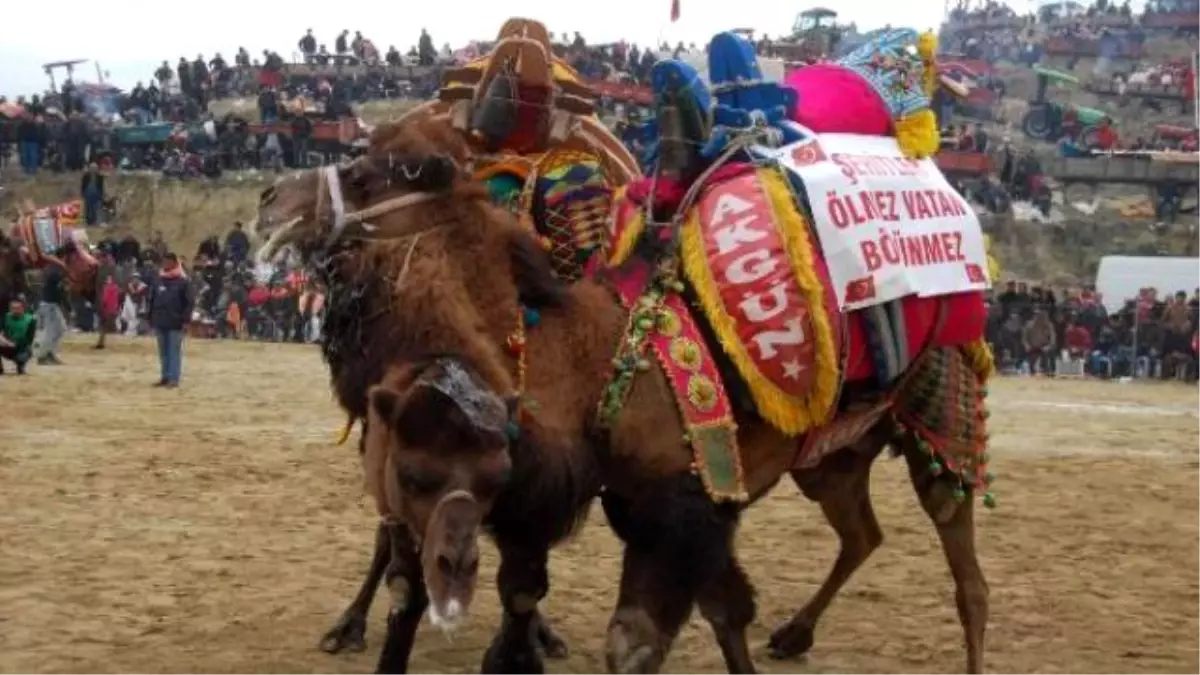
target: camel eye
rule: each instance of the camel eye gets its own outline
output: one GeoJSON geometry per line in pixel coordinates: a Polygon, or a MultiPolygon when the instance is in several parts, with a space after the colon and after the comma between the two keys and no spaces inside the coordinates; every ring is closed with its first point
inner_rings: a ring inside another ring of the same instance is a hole
{"type": "Polygon", "coordinates": [[[397,471],[401,489],[406,493],[413,495],[427,495],[437,493],[445,483],[445,477],[431,472],[409,468],[402,468],[397,471]]]}

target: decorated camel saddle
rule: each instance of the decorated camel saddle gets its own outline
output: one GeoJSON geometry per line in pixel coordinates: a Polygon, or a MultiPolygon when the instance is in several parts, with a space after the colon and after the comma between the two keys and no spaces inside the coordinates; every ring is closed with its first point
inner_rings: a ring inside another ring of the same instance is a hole
{"type": "Polygon", "coordinates": [[[99,267],[99,262],[91,253],[87,244],[86,232],[78,227],[81,217],[82,205],[79,199],[46,207],[37,207],[30,202],[23,203],[18,210],[18,218],[10,234],[12,238],[22,242],[22,250],[27,266],[35,269],[50,264],[56,264],[66,269],[70,286],[76,287],[99,267]]]}
{"type": "Polygon", "coordinates": [[[622,371],[655,360],[673,384],[701,476],[714,499],[744,499],[733,417],[738,408],[759,415],[784,434],[803,436],[794,467],[814,467],[822,458],[861,439],[882,416],[891,414],[920,433],[944,462],[973,482],[980,475],[981,457],[984,444],[983,384],[991,369],[991,355],[982,339],[986,315],[982,292],[990,286],[985,241],[975,214],[930,161],[925,137],[927,68],[936,67],[923,57],[924,38],[908,30],[909,45],[890,40],[877,46],[881,53],[903,52],[903,62],[858,50],[838,74],[865,58],[873,75],[863,86],[863,100],[825,109],[828,115],[854,114],[871,123],[886,116],[890,124],[856,128],[852,121],[816,119],[805,111],[808,93],[762,80],[750,43],[732,32],[716,36],[709,47],[711,90],[685,62],[665,61],[655,65],[652,80],[655,109],[652,176],[632,183],[615,206],[613,228],[592,268],[608,278],[631,313],[630,328],[615,361],[617,372],[601,410],[601,423],[614,418],[624,399],[622,371]],[[868,406],[857,393],[849,409],[845,392],[879,392],[868,406]],[[956,406],[942,406],[948,386],[956,406]],[[903,76],[885,73],[887,67],[904,68],[903,76]]]}
{"type": "Polygon", "coordinates": [[[546,27],[537,21],[514,18],[503,24],[493,50],[468,64],[445,73],[438,98],[408,113],[405,120],[429,115],[446,117],[466,136],[475,153],[470,164],[475,177],[486,182],[495,200],[510,207],[532,228],[537,230],[544,246],[551,251],[556,273],[573,280],[582,273],[582,264],[599,246],[605,234],[614,191],[640,175],[636,160],[596,115],[594,94],[570,67],[553,55],[546,27]]]}

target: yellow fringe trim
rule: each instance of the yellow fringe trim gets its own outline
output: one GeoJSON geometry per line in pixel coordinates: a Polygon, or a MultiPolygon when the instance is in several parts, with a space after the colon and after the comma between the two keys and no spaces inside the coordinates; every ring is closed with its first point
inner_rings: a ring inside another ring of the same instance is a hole
{"type": "Polygon", "coordinates": [[[813,253],[815,249],[810,236],[812,230],[781,168],[759,169],[758,173],[775,215],[775,221],[784,241],[785,249],[800,291],[809,305],[815,343],[816,376],[812,391],[806,400],[811,418],[818,425],[827,421],[837,400],[839,384],[839,357],[835,343],[834,330],[829,321],[825,306],[825,289],[815,270],[817,265],[813,253]]]}
{"type": "Polygon", "coordinates": [[[925,109],[899,119],[894,122],[894,135],[903,154],[909,159],[920,159],[934,155],[939,150],[941,141],[934,113],[930,109],[925,109]]]}
{"type": "Polygon", "coordinates": [[[697,209],[690,210],[682,231],[681,255],[685,273],[695,288],[698,298],[722,346],[746,381],[759,413],[770,423],[785,434],[796,435],[825,420],[835,398],[838,367],[832,340],[832,330],[824,314],[824,292],[812,269],[812,258],[807,225],[796,206],[786,182],[776,169],[759,169],[758,175],[772,209],[801,292],[810,304],[816,344],[818,374],[812,392],[802,400],[785,393],[760,372],[746,347],[738,337],[736,322],[725,310],[708,262],[697,209]]]}
{"type": "MultiPolygon", "coordinates": [[[[607,265],[611,268],[618,268],[627,261],[637,244],[645,228],[645,219],[642,211],[638,208],[631,216],[629,222],[625,224],[624,229],[620,232],[613,248],[608,254],[607,265]]],[[[621,204],[624,200],[624,186],[614,196],[614,204],[621,204]]]]}
{"type": "Polygon", "coordinates": [[[350,437],[353,425],[355,421],[355,416],[349,415],[340,433],[335,440],[335,445],[340,446],[344,445],[350,437]]]}
{"type": "Polygon", "coordinates": [[[971,368],[982,383],[986,383],[995,373],[994,357],[990,347],[983,338],[963,345],[962,351],[966,356],[971,368]]]}
{"type": "Polygon", "coordinates": [[[983,235],[988,268],[989,278],[993,284],[999,283],[1002,272],[1001,266],[997,257],[992,254],[992,239],[990,235],[983,235]]]}

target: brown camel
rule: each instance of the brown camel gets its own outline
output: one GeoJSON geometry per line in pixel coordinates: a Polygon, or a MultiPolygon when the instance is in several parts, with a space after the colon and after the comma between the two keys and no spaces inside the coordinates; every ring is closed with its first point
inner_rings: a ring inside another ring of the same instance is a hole
{"type": "MultiPolygon", "coordinates": [[[[421,254],[427,245],[438,245],[432,236],[403,242],[385,242],[369,246],[338,246],[331,250],[301,249],[330,289],[322,348],[339,402],[353,417],[364,420],[363,451],[371,434],[368,389],[384,380],[387,363],[419,363],[439,354],[438,343],[428,340],[427,327],[408,323],[398,307],[423,306],[462,310],[456,278],[462,274],[421,254]]],[[[512,483],[523,492],[537,492],[540,500],[530,505],[519,499],[500,498],[490,510],[485,524],[500,548],[504,562],[499,585],[509,604],[539,599],[549,590],[545,551],[575,529],[584,506],[598,490],[598,484],[584,472],[574,476],[582,481],[545,481],[546,462],[529,462],[524,454],[513,462],[512,483]],[[563,505],[575,503],[580,507],[563,509],[563,505]]],[[[375,555],[363,587],[338,624],[322,641],[329,652],[334,645],[361,648],[366,615],[378,584],[393,560],[407,559],[420,540],[394,518],[385,518],[377,530],[375,555]]],[[[529,670],[523,665],[504,666],[491,655],[507,653],[511,641],[530,641],[551,656],[564,656],[566,647],[534,611],[523,609],[513,620],[508,617],[484,668],[488,670],[529,670]]],[[[316,203],[302,201],[315,194],[325,174],[309,172],[263,192],[262,228],[269,229],[273,214],[315,209],[316,203]]],[[[391,612],[389,622],[399,634],[414,628],[422,613],[420,596],[416,590],[412,606],[391,612]]],[[[399,650],[393,641],[382,650],[380,670],[404,670],[410,646],[399,650]]],[[[413,569],[394,565],[387,575],[392,590],[413,569]]],[[[479,321],[472,313],[446,317],[449,325],[479,321]]],[[[545,262],[539,249],[525,253],[530,262],[545,262]]],[[[466,350],[455,343],[439,351],[447,354],[466,350]]],[[[434,177],[439,167],[425,167],[425,179],[434,177]]],[[[411,586],[423,592],[424,580],[411,586]]]]}
{"type": "Polygon", "coordinates": [[[0,302],[0,306],[7,307],[10,297],[27,294],[29,289],[24,272],[24,267],[20,242],[0,231],[0,302]]]}
{"type": "MultiPolygon", "coordinates": [[[[598,119],[594,97],[567,64],[554,55],[545,26],[530,19],[515,18],[505,21],[488,53],[464,66],[445,72],[438,97],[404,114],[407,121],[434,117],[471,145],[469,161],[475,180],[492,182],[494,199],[507,203],[543,235],[542,241],[551,246],[553,268],[558,275],[573,279],[582,274],[582,261],[577,244],[588,240],[594,244],[603,238],[609,195],[602,186],[616,187],[638,175],[637,162],[624,146],[598,119]]],[[[367,613],[389,560],[388,528],[378,528],[376,552],[362,587],[334,626],[322,637],[321,648],[330,653],[363,647],[367,613]]],[[[565,656],[566,646],[543,626],[538,640],[549,656],[565,656]]],[[[356,402],[346,406],[361,418],[365,404],[365,390],[355,392],[356,402]]]]}
{"type": "MultiPolygon", "coordinates": [[[[610,669],[621,672],[657,671],[694,603],[712,626],[731,672],[754,671],[744,633],[755,614],[752,588],[736,559],[732,542],[741,508],[711,499],[697,474],[666,378],[654,367],[638,374],[617,420],[605,431],[596,426],[596,410],[613,372],[614,348],[626,334],[629,316],[602,281],[587,278],[567,288],[553,277],[533,238],[507,215],[489,206],[482,191],[453,170],[457,148],[435,127],[409,124],[376,130],[368,156],[335,172],[346,201],[359,211],[345,218],[322,203],[326,189],[313,172],[278,187],[265,201],[259,222],[270,252],[292,243],[311,256],[349,250],[358,274],[392,290],[388,309],[362,307],[356,314],[371,317],[389,309],[404,322],[373,338],[423,354],[452,355],[498,396],[520,395],[519,442],[508,450],[514,466],[527,450],[546,462],[542,479],[583,484],[594,469],[606,487],[602,499],[610,523],[626,544],[619,602],[609,627],[607,657],[610,669]]],[[[869,467],[883,446],[889,443],[906,458],[919,499],[935,523],[954,576],[970,671],[981,671],[988,592],[974,552],[973,505],[938,478],[914,434],[885,414],[863,438],[809,470],[793,470],[796,441],[753,415],[739,414],[736,427],[748,500],[760,498],[786,473],[821,507],[842,540],[842,550],[829,578],[811,601],[771,638],[773,653],[796,654],[811,646],[813,627],[838,590],[882,540],[867,494],[869,467]]],[[[401,473],[390,515],[435,509],[449,495],[476,503],[464,527],[452,530],[451,578],[434,585],[454,588],[474,549],[472,524],[493,517],[497,505],[449,482],[437,490],[405,489],[401,473]]],[[[372,394],[368,425],[387,424],[387,456],[399,466],[423,456],[392,403],[409,395],[403,388],[383,386],[372,394]]],[[[544,561],[546,552],[514,551],[502,545],[501,588],[507,624],[534,625],[534,602],[544,591],[505,576],[511,554],[544,561]]],[[[413,590],[444,574],[444,568],[422,571],[420,557],[393,547],[391,577],[403,576],[409,584],[408,603],[425,596],[413,590]]],[[[490,665],[511,668],[541,666],[529,639],[497,640],[490,665]]],[[[847,386],[838,405],[842,414],[877,402],[884,394],[871,386],[847,386]]],[[[372,354],[369,382],[382,382],[384,365],[404,369],[422,360],[390,348],[390,355],[372,354]]],[[[414,621],[390,624],[385,654],[410,648],[414,621]]],[[[961,364],[967,358],[957,347],[931,350],[912,367],[919,372],[937,359],[961,364]]],[[[434,518],[424,533],[405,523],[415,541],[448,528],[434,518]]],[[[472,463],[444,449],[438,460],[461,469],[472,463]]],[[[443,618],[452,600],[465,612],[464,597],[445,597],[437,611],[443,618]]],[[[548,508],[584,508],[586,498],[548,508]]],[[[491,456],[469,446],[464,457],[491,456]]],[[[513,484],[509,488],[517,499],[530,496],[513,484]]],[[[395,668],[407,661],[384,661],[380,669],[395,668]]]]}
{"type": "MultiPolygon", "coordinates": [[[[71,242],[62,249],[61,255],[34,253],[23,239],[0,233],[0,299],[4,299],[7,307],[7,299],[18,294],[27,295],[30,289],[26,277],[28,271],[33,268],[54,265],[64,269],[67,281],[66,289],[71,296],[89,302],[99,313],[102,301],[99,265],[91,256],[81,254],[76,243],[71,242]]],[[[94,348],[101,349],[105,348],[108,326],[104,320],[97,320],[98,340],[94,348]]]]}

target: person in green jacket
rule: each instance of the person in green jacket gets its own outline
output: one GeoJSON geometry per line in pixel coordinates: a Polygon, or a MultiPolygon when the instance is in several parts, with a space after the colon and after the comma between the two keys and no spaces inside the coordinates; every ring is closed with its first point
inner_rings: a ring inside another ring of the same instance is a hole
{"type": "Polygon", "coordinates": [[[0,324],[0,374],[4,374],[3,361],[7,359],[15,363],[19,375],[25,374],[26,366],[31,357],[36,330],[36,319],[28,311],[23,297],[17,296],[10,300],[8,310],[0,324]]]}

